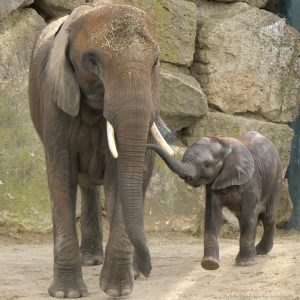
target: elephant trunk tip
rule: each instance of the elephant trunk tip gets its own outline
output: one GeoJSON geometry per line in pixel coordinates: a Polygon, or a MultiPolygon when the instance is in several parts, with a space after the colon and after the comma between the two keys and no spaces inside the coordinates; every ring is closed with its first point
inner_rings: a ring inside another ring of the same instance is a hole
{"type": "Polygon", "coordinates": [[[137,264],[140,271],[146,278],[149,278],[152,268],[151,258],[150,253],[148,247],[142,254],[138,253],[137,258],[137,264]]]}
{"type": "Polygon", "coordinates": [[[126,229],[129,239],[131,242],[135,250],[135,255],[136,263],[140,272],[147,278],[149,277],[152,268],[151,257],[146,238],[143,228],[141,232],[140,231],[139,233],[137,228],[132,229],[131,227],[127,227],[126,229]]]}

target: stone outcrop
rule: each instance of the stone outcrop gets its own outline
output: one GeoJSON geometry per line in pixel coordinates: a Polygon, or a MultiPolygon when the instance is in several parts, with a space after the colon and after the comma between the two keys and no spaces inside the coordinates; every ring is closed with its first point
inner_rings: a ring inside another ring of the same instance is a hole
{"type": "Polygon", "coordinates": [[[33,0],[12,0],[6,1],[2,0],[0,6],[0,21],[12,12],[19,8],[26,7],[30,5],[35,1],[33,0]]]}
{"type": "Polygon", "coordinates": [[[193,77],[177,72],[161,69],[161,86],[160,90],[161,108],[161,113],[170,128],[174,130],[178,130],[193,125],[197,119],[207,114],[207,110],[208,110],[206,97],[201,88],[200,84],[193,77]]]}
{"type": "Polygon", "coordinates": [[[243,3],[225,4],[202,1],[199,11],[198,20],[197,48],[195,56],[194,75],[199,81],[208,98],[208,103],[226,113],[243,113],[250,112],[273,122],[286,123],[294,120],[298,112],[299,100],[300,70],[299,56],[300,52],[300,34],[287,25],[284,20],[269,12],[249,6],[243,3]]]}

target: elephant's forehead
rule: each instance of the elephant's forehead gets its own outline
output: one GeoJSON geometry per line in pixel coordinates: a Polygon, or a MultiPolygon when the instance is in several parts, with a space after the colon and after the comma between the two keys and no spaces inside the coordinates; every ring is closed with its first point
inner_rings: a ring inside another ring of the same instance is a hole
{"type": "Polygon", "coordinates": [[[203,137],[205,138],[200,139],[198,142],[193,145],[194,146],[194,150],[192,150],[198,152],[196,153],[201,153],[201,155],[214,155],[222,150],[222,146],[218,141],[211,138],[203,137]]]}
{"type": "Polygon", "coordinates": [[[96,43],[97,41],[101,43],[101,48],[112,55],[118,55],[125,52],[131,52],[135,57],[143,59],[153,54],[153,53],[157,48],[157,44],[153,38],[147,26],[144,12],[132,7],[123,6],[117,7],[111,13],[111,17],[103,27],[100,34],[96,29],[90,34],[90,38],[96,43]]]}

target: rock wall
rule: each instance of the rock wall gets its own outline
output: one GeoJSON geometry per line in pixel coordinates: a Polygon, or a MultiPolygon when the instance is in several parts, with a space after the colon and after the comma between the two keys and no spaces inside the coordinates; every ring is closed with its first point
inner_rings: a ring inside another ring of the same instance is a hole
{"type": "MultiPolygon", "coordinates": [[[[38,231],[50,225],[49,206],[45,168],[41,146],[35,134],[29,114],[27,95],[29,62],[34,41],[37,34],[45,25],[44,21],[35,10],[27,8],[21,8],[11,11],[7,9],[8,14],[0,20],[0,139],[0,224],[20,224],[38,231]]],[[[10,9],[13,3],[20,4],[29,3],[29,1],[8,1],[10,9]]],[[[4,8],[1,3],[2,11],[4,8]]]]}
{"type": "Polygon", "coordinates": [[[268,121],[279,123],[287,123],[294,119],[297,113],[299,91],[295,88],[299,82],[299,64],[298,57],[300,53],[299,42],[299,33],[286,25],[284,20],[267,11],[249,6],[243,3],[237,3],[230,5],[215,3],[207,3],[202,0],[199,15],[197,42],[198,46],[195,54],[194,73],[206,94],[210,103],[218,110],[232,114],[251,113],[259,116],[268,121]],[[219,11],[217,18],[214,12],[219,11]]]}
{"type": "MultiPolygon", "coordinates": [[[[241,133],[250,130],[259,131],[271,139],[279,151],[283,164],[283,176],[288,164],[290,153],[290,145],[293,133],[287,124],[295,119],[299,108],[300,60],[300,34],[286,24],[285,20],[263,8],[267,5],[276,11],[276,0],[213,1],[199,0],[190,1],[180,0],[114,0],[114,3],[135,5],[147,11],[155,21],[156,38],[159,43],[161,51],[161,114],[171,129],[177,132],[179,139],[176,146],[179,158],[187,146],[205,135],[222,135],[236,137],[241,133]]],[[[36,230],[44,230],[51,227],[51,221],[42,148],[35,133],[29,117],[27,94],[27,78],[30,55],[36,33],[53,19],[66,14],[76,6],[85,2],[108,3],[112,0],[91,1],[77,0],[62,1],[58,0],[14,0],[1,4],[0,13],[0,122],[0,225],[14,223],[36,230]]],[[[149,229],[158,230],[198,230],[196,219],[202,221],[204,208],[204,189],[187,190],[185,185],[165,167],[161,160],[157,159],[155,170],[147,195],[146,208],[146,223],[149,229]]],[[[291,208],[286,186],[281,203],[279,221],[288,219],[291,208]]]]}

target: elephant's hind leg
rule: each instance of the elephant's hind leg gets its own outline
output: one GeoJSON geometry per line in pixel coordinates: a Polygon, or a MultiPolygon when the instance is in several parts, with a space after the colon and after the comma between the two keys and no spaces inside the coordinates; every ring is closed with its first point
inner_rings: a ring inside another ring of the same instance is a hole
{"type": "Polygon", "coordinates": [[[81,235],[82,235],[80,251],[81,253],[81,259],[82,265],[87,266],[98,265],[103,263],[103,249],[102,245],[103,235],[101,219],[101,211],[100,206],[99,191],[97,187],[80,187],[82,199],[81,200],[81,235]]]}
{"type": "Polygon", "coordinates": [[[260,218],[263,224],[264,231],[263,234],[261,241],[257,244],[256,249],[256,254],[259,255],[265,255],[269,252],[270,252],[273,246],[273,242],[275,234],[276,228],[276,218],[277,208],[279,201],[281,193],[281,184],[276,184],[276,185],[267,203],[266,208],[264,212],[260,214],[260,218]]]}
{"type": "Polygon", "coordinates": [[[276,223],[273,217],[264,213],[260,216],[261,222],[262,220],[264,230],[263,235],[261,241],[257,244],[256,249],[256,254],[259,255],[265,255],[271,250],[273,246],[273,242],[275,233],[275,229],[276,223]]]}

